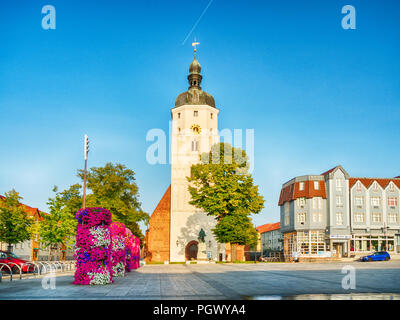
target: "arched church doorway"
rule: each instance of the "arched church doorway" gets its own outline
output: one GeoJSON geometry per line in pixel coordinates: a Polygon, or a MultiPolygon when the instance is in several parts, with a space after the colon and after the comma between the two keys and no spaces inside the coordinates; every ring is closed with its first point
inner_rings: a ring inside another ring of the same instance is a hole
{"type": "Polygon", "coordinates": [[[190,241],[186,246],[185,252],[186,260],[197,260],[198,246],[198,242],[194,240],[192,241],[190,241]]]}

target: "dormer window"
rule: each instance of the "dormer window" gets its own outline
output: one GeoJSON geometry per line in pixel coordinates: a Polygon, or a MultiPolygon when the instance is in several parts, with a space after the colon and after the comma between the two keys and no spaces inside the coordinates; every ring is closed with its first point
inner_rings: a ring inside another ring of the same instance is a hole
{"type": "Polygon", "coordinates": [[[378,189],[378,185],[376,181],[374,181],[372,187],[376,192],[378,189]]]}
{"type": "Polygon", "coordinates": [[[304,182],[300,182],[299,185],[299,190],[302,191],[304,190],[304,182]]]}
{"type": "Polygon", "coordinates": [[[319,190],[319,181],[314,181],[314,188],[315,190],[319,190]]]}
{"type": "Polygon", "coordinates": [[[357,191],[362,191],[361,186],[361,182],[359,181],[357,181],[356,188],[357,191]]]}
{"type": "Polygon", "coordinates": [[[389,186],[389,190],[390,192],[394,192],[395,191],[394,184],[393,182],[390,182],[389,186]]]}

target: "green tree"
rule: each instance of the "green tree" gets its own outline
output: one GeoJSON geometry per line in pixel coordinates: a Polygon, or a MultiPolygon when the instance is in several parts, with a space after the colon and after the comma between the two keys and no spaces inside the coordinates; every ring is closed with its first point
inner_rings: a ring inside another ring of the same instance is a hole
{"type": "Polygon", "coordinates": [[[60,245],[64,245],[65,247],[70,248],[74,242],[74,238],[76,234],[76,230],[77,222],[75,218],[75,213],[82,207],[82,199],[80,193],[80,184],[75,184],[68,189],[61,192],[57,192],[57,186],[52,191],[56,193],[54,197],[49,199],[47,203],[49,207],[49,214],[44,214],[43,219],[40,224],[40,242],[50,249],[50,261],[53,257],[54,251],[59,252],[61,248],[60,245]]]}
{"type": "Polygon", "coordinates": [[[244,150],[237,148],[233,148],[229,143],[219,143],[213,145],[209,153],[203,153],[200,158],[200,163],[191,167],[191,177],[187,178],[189,182],[189,190],[192,199],[190,204],[202,209],[209,215],[215,216],[218,222],[216,227],[213,232],[219,242],[233,244],[235,249],[237,244],[252,244],[255,232],[256,232],[249,217],[250,214],[256,214],[260,212],[264,206],[264,198],[259,194],[258,186],[254,185],[253,179],[251,175],[248,171],[249,167],[248,158],[244,150]]]}
{"type": "Polygon", "coordinates": [[[8,251],[12,252],[12,245],[31,239],[32,237],[34,225],[34,219],[26,214],[20,202],[23,198],[18,195],[20,194],[13,189],[6,193],[4,199],[0,201],[0,241],[8,244],[8,251]]]}
{"type": "Polygon", "coordinates": [[[246,212],[242,212],[240,209],[230,214],[226,215],[217,222],[216,227],[212,230],[219,242],[224,243],[230,243],[232,252],[231,256],[231,260],[234,261],[236,260],[236,245],[252,245],[256,244],[257,240],[257,232],[252,223],[250,218],[246,214],[246,212]]]}
{"type": "Polygon", "coordinates": [[[200,159],[201,163],[191,166],[191,177],[187,177],[190,184],[189,189],[192,199],[191,204],[203,209],[210,215],[216,216],[218,220],[240,208],[248,214],[255,214],[260,212],[264,206],[264,200],[258,191],[258,186],[254,185],[252,176],[248,172],[248,159],[245,151],[239,148],[234,148],[228,143],[213,144],[210,152],[202,154],[200,159]]]}
{"type": "MultiPolygon", "coordinates": [[[[112,214],[114,221],[122,222],[131,230],[133,234],[137,236],[143,241],[144,237],[137,222],[148,220],[149,215],[141,209],[141,204],[139,201],[139,196],[138,187],[135,181],[135,173],[124,165],[108,163],[103,167],[92,167],[87,173],[87,188],[92,192],[86,196],[86,203],[87,207],[102,207],[109,210],[112,214]]],[[[78,176],[83,180],[84,173],[83,170],[78,170],[78,176]]]]}

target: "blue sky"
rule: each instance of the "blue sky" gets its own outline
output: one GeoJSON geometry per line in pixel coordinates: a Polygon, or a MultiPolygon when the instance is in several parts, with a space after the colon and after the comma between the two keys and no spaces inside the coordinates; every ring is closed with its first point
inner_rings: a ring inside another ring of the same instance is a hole
{"type": "Polygon", "coordinates": [[[168,165],[149,165],[146,161],[146,133],[154,127],[168,131],[171,110],[178,94],[186,90],[188,67],[193,57],[191,43],[195,36],[199,42],[198,58],[202,66],[204,90],[212,94],[220,111],[219,128],[255,129],[255,157],[254,178],[266,200],[265,210],[254,218],[256,225],[279,220],[277,204],[282,183],[297,175],[318,174],[340,163],[353,176],[392,177],[400,175],[400,128],[400,5],[397,0],[355,1],[286,1],[213,1],[186,43],[181,44],[210,1],[72,1],[49,0],[5,1],[0,3],[0,195],[14,187],[24,198],[24,203],[47,211],[46,202],[55,184],[62,190],[77,182],[76,170],[83,167],[83,136],[86,132],[92,140],[88,166],[101,166],[110,161],[122,163],[135,171],[144,210],[151,213],[169,185],[170,169],[168,165]],[[344,30],[341,26],[341,7],[349,3],[356,8],[357,30],[344,30]],[[56,9],[56,30],[42,30],[41,7],[51,3],[56,9]]]}

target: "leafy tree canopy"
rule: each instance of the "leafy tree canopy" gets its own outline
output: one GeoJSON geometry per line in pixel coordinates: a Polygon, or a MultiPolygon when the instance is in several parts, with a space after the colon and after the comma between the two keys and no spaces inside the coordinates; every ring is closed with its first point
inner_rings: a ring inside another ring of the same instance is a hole
{"type": "Polygon", "coordinates": [[[223,218],[219,220],[215,228],[212,230],[217,239],[221,243],[232,243],[242,245],[254,245],[257,241],[257,232],[254,227],[250,219],[243,210],[239,209],[232,213],[223,217],[223,218]]]}
{"type": "Polygon", "coordinates": [[[28,215],[24,210],[20,202],[23,198],[18,195],[20,194],[13,189],[10,191],[5,193],[5,199],[0,200],[0,241],[9,244],[7,245],[16,244],[31,239],[33,231],[34,223],[34,218],[28,215]]]}
{"type": "MultiPolygon", "coordinates": [[[[87,173],[87,188],[92,192],[86,196],[86,207],[102,207],[109,210],[113,216],[113,221],[122,222],[131,230],[133,234],[139,237],[143,240],[143,235],[137,222],[148,220],[149,215],[142,210],[139,200],[139,196],[138,187],[135,181],[135,173],[124,165],[108,163],[103,167],[92,167],[87,173]]],[[[78,176],[83,180],[84,174],[84,170],[78,170],[78,176]]]]}
{"type": "Polygon", "coordinates": [[[231,214],[239,209],[244,215],[259,213],[264,206],[264,200],[258,191],[258,186],[254,185],[252,176],[248,172],[249,165],[247,156],[244,150],[237,148],[233,148],[229,143],[219,143],[212,146],[211,151],[201,155],[201,163],[191,166],[191,177],[187,177],[190,184],[189,189],[192,199],[189,203],[203,209],[209,215],[213,215],[220,219],[227,215],[231,214]]]}
{"type": "Polygon", "coordinates": [[[40,224],[41,225],[40,234],[40,241],[47,246],[59,244],[63,244],[69,247],[76,232],[76,228],[77,222],[75,218],[75,213],[82,207],[82,199],[80,193],[80,184],[74,184],[68,189],[61,192],[57,192],[57,187],[54,187],[53,192],[56,192],[55,197],[50,199],[47,203],[49,207],[49,214],[43,215],[43,219],[40,224]]]}

